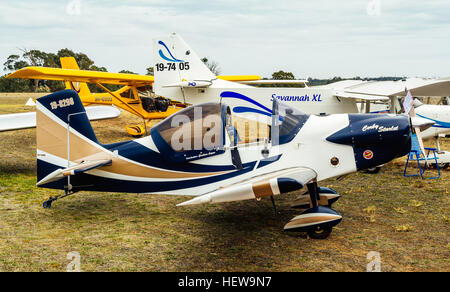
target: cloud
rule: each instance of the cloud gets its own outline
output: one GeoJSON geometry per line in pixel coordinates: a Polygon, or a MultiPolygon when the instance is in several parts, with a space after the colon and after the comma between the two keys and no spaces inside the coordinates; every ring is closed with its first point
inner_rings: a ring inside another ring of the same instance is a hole
{"type": "Polygon", "coordinates": [[[448,1],[427,1],[427,6],[416,0],[380,0],[380,16],[367,15],[367,5],[371,0],[325,1],[300,1],[280,0],[276,2],[260,0],[243,1],[229,0],[203,1],[183,0],[119,1],[105,0],[99,1],[81,0],[80,15],[66,15],[66,6],[70,1],[31,1],[17,0],[0,4],[0,33],[2,40],[0,55],[5,59],[9,54],[17,53],[17,47],[35,48],[47,51],[54,51],[66,47],[87,53],[98,65],[107,67],[111,71],[129,70],[144,73],[146,67],[152,64],[152,38],[172,32],[177,32],[202,56],[206,56],[218,62],[224,74],[258,74],[269,76],[273,71],[282,69],[292,71],[297,77],[368,76],[391,75],[424,76],[450,76],[449,40],[450,20],[446,14],[450,7],[448,1]]]}

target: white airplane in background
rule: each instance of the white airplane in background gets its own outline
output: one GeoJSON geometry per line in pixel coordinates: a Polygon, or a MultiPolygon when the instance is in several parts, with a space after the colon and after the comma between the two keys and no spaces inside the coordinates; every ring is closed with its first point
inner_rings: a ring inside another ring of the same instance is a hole
{"type": "MultiPolygon", "coordinates": [[[[205,102],[227,102],[234,114],[249,119],[257,119],[262,122],[261,115],[266,116],[265,122],[270,124],[271,104],[274,98],[309,114],[325,115],[340,113],[359,113],[358,102],[363,101],[365,105],[365,113],[371,113],[371,104],[375,102],[383,102],[390,105],[398,113],[401,108],[398,98],[405,96],[405,89],[409,90],[413,96],[436,96],[441,97],[450,95],[450,78],[438,79],[424,79],[414,78],[396,81],[372,81],[350,80],[342,81],[322,86],[300,88],[256,87],[250,85],[265,83],[307,83],[303,80],[267,80],[244,82],[237,83],[219,79],[211,72],[194,51],[178,34],[173,34],[153,39],[153,52],[155,75],[154,90],[156,94],[189,104],[197,104],[205,102]]],[[[417,114],[421,117],[437,123],[434,127],[423,132],[424,137],[430,137],[445,133],[450,133],[450,125],[448,119],[450,115],[450,106],[432,106],[424,105],[417,108],[417,114]]]]}
{"type": "Polygon", "coordinates": [[[268,80],[239,82],[232,82],[218,79],[207,67],[198,56],[180,36],[174,33],[173,34],[153,39],[153,52],[155,75],[154,90],[156,94],[169,97],[175,100],[191,104],[224,100],[232,107],[234,114],[241,115],[256,113],[270,116],[271,112],[270,108],[273,98],[277,99],[310,114],[359,113],[357,101],[364,100],[367,104],[367,113],[370,113],[370,103],[376,101],[390,102],[392,107],[398,107],[398,97],[405,97],[405,88],[411,91],[413,96],[450,96],[450,78],[444,79],[409,79],[402,81],[382,81],[376,82],[356,80],[350,80],[342,81],[323,86],[299,88],[265,87],[255,87],[250,85],[265,83],[306,83],[306,80],[268,80]]]}
{"type": "MultiPolygon", "coordinates": [[[[437,105],[425,104],[420,101],[417,97],[414,101],[414,106],[416,115],[422,118],[435,122],[433,126],[422,133],[422,138],[427,139],[435,137],[442,136],[450,134],[450,105],[437,105]]],[[[399,108],[400,102],[398,102],[396,107],[391,112],[391,106],[385,103],[376,103],[371,105],[371,109],[370,113],[392,113],[390,112],[398,113],[402,111],[399,108]]],[[[362,105],[360,112],[364,114],[365,110],[362,105]]]]}

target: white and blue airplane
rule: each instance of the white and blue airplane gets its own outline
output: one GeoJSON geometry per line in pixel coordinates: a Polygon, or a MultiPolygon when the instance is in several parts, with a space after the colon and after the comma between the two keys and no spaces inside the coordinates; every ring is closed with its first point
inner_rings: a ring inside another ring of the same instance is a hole
{"type": "MultiPolygon", "coordinates": [[[[299,88],[267,87],[255,87],[250,85],[265,83],[308,83],[304,80],[265,80],[234,82],[218,79],[208,68],[189,45],[176,33],[153,39],[153,55],[155,74],[154,90],[156,94],[189,104],[196,104],[204,102],[215,102],[226,101],[232,109],[233,114],[247,116],[255,113],[270,116],[271,100],[276,99],[309,114],[359,113],[358,102],[362,101],[367,104],[366,113],[370,113],[370,103],[376,101],[381,101],[391,104],[391,108],[399,108],[398,97],[404,97],[406,87],[414,97],[450,96],[450,78],[438,79],[426,79],[414,78],[396,81],[376,81],[346,80],[322,86],[299,88]]],[[[439,124],[446,127],[446,123],[439,124]]],[[[437,124],[439,120],[433,119],[437,124]]]]}
{"type": "MultiPolygon", "coordinates": [[[[388,108],[392,108],[394,113],[399,113],[402,108],[398,98],[406,96],[405,89],[409,90],[413,96],[419,97],[442,96],[450,96],[450,78],[436,79],[427,79],[413,78],[396,81],[376,81],[346,80],[322,86],[299,88],[265,87],[259,88],[250,85],[265,83],[307,83],[303,80],[269,80],[234,82],[218,79],[201,60],[192,48],[178,35],[176,33],[153,39],[153,53],[155,76],[154,90],[156,94],[189,104],[197,104],[205,102],[226,102],[234,114],[244,118],[270,124],[271,104],[273,100],[278,100],[309,114],[322,115],[344,113],[360,113],[360,101],[365,107],[362,112],[371,113],[377,106],[372,104],[376,102],[384,104],[382,112],[389,112],[388,108]]],[[[422,105],[418,104],[416,108],[417,115],[435,124],[421,134],[423,138],[437,137],[444,134],[450,134],[450,106],[422,105]]],[[[447,166],[450,161],[450,152],[440,151],[440,163],[447,166]]]]}
{"type": "Polygon", "coordinates": [[[37,187],[65,190],[65,194],[45,201],[44,207],[50,207],[53,201],[80,191],[124,192],[196,196],[178,206],[248,200],[276,196],[307,187],[308,193],[298,198],[294,203],[294,207],[302,207],[307,209],[285,225],[284,230],[307,232],[311,238],[326,238],[343,217],[330,206],[340,197],[334,190],[317,186],[319,182],[333,177],[337,177],[385,163],[409,152],[411,141],[411,124],[414,120],[402,115],[338,114],[322,116],[306,114],[274,99],[270,111],[271,125],[269,138],[255,143],[240,143],[232,123],[233,116],[225,98],[222,103],[214,102],[198,104],[178,112],[153,127],[149,136],[135,140],[106,145],[98,141],[80,99],[74,90],[66,90],[37,99],[37,187]]]}

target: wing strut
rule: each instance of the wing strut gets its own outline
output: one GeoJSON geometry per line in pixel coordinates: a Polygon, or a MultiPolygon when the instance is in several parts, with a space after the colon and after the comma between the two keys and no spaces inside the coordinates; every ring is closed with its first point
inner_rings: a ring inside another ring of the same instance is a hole
{"type": "Polygon", "coordinates": [[[142,114],[137,111],[132,107],[121,99],[121,97],[120,96],[111,91],[100,83],[98,82],[94,83],[106,91],[114,97],[118,99],[121,102],[128,108],[137,115],[145,119],[145,118],[142,114]]]}

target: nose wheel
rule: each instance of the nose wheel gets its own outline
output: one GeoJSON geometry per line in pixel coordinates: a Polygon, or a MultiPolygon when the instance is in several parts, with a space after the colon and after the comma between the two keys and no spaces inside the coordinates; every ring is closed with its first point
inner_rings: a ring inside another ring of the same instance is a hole
{"type": "Polygon", "coordinates": [[[285,231],[306,232],[311,239],[324,239],[328,238],[332,231],[332,228],[341,222],[342,216],[336,211],[327,206],[319,206],[320,195],[318,186],[316,181],[307,185],[308,189],[310,208],[303,212],[302,214],[295,217],[283,227],[285,231]]]}
{"type": "Polygon", "coordinates": [[[324,239],[328,238],[332,231],[332,227],[326,227],[318,226],[313,229],[308,231],[307,232],[308,236],[313,239],[324,239]]]}

